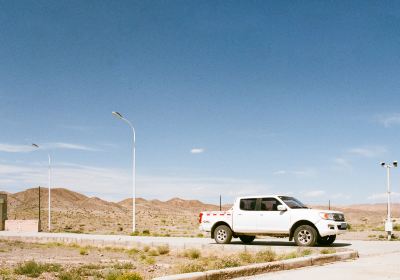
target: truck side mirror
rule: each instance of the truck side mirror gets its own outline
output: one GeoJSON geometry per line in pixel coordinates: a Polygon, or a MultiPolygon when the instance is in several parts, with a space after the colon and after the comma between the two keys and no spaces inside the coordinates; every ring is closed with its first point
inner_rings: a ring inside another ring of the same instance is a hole
{"type": "Polygon", "coordinates": [[[287,210],[286,206],[282,205],[278,205],[277,208],[278,211],[286,211],[287,210]]]}

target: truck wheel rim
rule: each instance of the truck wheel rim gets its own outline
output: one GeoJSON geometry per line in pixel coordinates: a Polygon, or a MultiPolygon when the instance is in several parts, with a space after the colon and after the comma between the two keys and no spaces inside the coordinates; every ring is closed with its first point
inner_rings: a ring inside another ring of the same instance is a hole
{"type": "Polygon", "coordinates": [[[298,239],[300,243],[305,244],[309,243],[311,241],[312,237],[312,235],[310,231],[306,230],[301,230],[298,235],[298,239]]]}
{"type": "Polygon", "coordinates": [[[221,229],[219,231],[218,229],[217,235],[217,239],[220,241],[225,241],[227,237],[227,232],[225,230],[221,229]]]}

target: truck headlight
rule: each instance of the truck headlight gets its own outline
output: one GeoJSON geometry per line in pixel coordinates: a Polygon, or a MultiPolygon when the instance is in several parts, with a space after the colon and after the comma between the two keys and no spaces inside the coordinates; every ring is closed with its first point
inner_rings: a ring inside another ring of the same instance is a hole
{"type": "Polygon", "coordinates": [[[320,215],[321,218],[327,220],[334,220],[334,214],[331,213],[327,213],[321,212],[320,215]]]}

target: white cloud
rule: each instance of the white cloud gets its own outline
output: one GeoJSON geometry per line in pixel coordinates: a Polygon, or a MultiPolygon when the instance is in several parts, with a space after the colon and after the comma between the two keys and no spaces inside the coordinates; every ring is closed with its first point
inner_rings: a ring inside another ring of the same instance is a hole
{"type": "Polygon", "coordinates": [[[0,152],[20,153],[26,152],[30,152],[34,150],[35,148],[29,145],[18,145],[10,144],[0,143],[0,152]]]}
{"type": "MultiPolygon", "coordinates": [[[[379,201],[386,201],[387,199],[387,193],[376,193],[367,197],[368,200],[379,201]]],[[[394,198],[400,198],[400,193],[396,192],[391,192],[391,197],[394,198]]]]}
{"type": "Polygon", "coordinates": [[[190,153],[195,154],[200,154],[205,152],[205,149],[203,148],[192,148],[190,152],[190,153]]]}
{"type": "Polygon", "coordinates": [[[287,171],[285,170],[278,170],[274,172],[273,171],[273,175],[282,175],[287,174],[287,171]]]}
{"type": "Polygon", "coordinates": [[[47,143],[43,145],[44,148],[51,149],[68,149],[75,150],[92,151],[98,151],[98,149],[97,149],[83,145],[70,143],[60,142],[57,142],[53,143],[47,143]]]}
{"type": "MultiPolygon", "coordinates": [[[[270,188],[265,184],[256,181],[221,177],[177,176],[151,176],[138,174],[136,184],[136,192],[138,197],[165,199],[169,199],[176,196],[188,199],[199,199],[208,202],[218,203],[220,193],[225,201],[231,203],[236,195],[240,195],[270,192],[270,188]]],[[[108,200],[117,201],[131,196],[132,192],[131,169],[123,169],[89,166],[67,163],[63,163],[52,166],[52,187],[64,187],[84,194],[95,195],[108,200]]],[[[4,190],[12,192],[23,190],[30,187],[42,186],[47,188],[47,170],[46,166],[31,165],[14,165],[0,164],[0,190],[4,190]]]]}
{"type": "Polygon", "coordinates": [[[307,169],[299,170],[292,170],[294,171],[286,170],[278,170],[274,172],[273,171],[273,175],[293,175],[299,177],[312,177],[316,175],[317,173],[315,169],[311,168],[305,168],[307,169]]]}
{"type": "Polygon", "coordinates": [[[391,113],[393,114],[388,114],[378,115],[377,118],[378,122],[379,122],[385,126],[385,127],[389,127],[395,125],[400,125],[400,113],[391,113]]]}
{"type": "Polygon", "coordinates": [[[371,158],[380,156],[386,153],[387,151],[388,150],[384,147],[380,146],[366,146],[362,147],[359,147],[353,148],[347,151],[351,154],[357,155],[363,157],[371,158]]]}
{"type": "Polygon", "coordinates": [[[312,190],[314,191],[310,191],[303,193],[304,198],[305,197],[320,197],[324,195],[325,195],[325,191],[321,190],[312,190]]]}
{"type": "Polygon", "coordinates": [[[352,166],[349,160],[345,158],[341,157],[338,157],[333,160],[337,167],[340,167],[346,169],[351,169],[352,167],[352,166]]]}
{"type": "MultiPolygon", "coordinates": [[[[42,145],[39,145],[41,149],[68,149],[72,150],[93,151],[98,151],[98,149],[97,149],[83,145],[71,143],[59,142],[56,142],[52,143],[46,143],[42,145]]],[[[23,145],[0,143],[0,152],[19,153],[33,152],[36,149],[29,144],[23,145]]]]}

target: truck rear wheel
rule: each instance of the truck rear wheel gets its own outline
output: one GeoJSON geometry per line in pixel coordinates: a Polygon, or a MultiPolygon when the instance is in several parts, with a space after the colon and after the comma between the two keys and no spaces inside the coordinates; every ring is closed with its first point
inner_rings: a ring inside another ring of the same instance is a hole
{"type": "Polygon", "coordinates": [[[229,244],[232,238],[232,231],[228,226],[224,225],[219,225],[214,231],[214,237],[215,241],[219,244],[229,244]]]}
{"type": "Polygon", "coordinates": [[[240,239],[243,243],[248,244],[249,244],[254,241],[255,237],[256,236],[239,236],[240,239]]]}
{"type": "Polygon", "coordinates": [[[298,227],[297,227],[294,233],[294,235],[295,243],[299,246],[314,246],[317,240],[317,232],[312,226],[308,225],[302,225],[298,227]]]}
{"type": "Polygon", "coordinates": [[[329,245],[333,244],[334,240],[335,242],[336,236],[337,235],[329,235],[331,236],[319,237],[317,241],[319,245],[329,245]]]}

